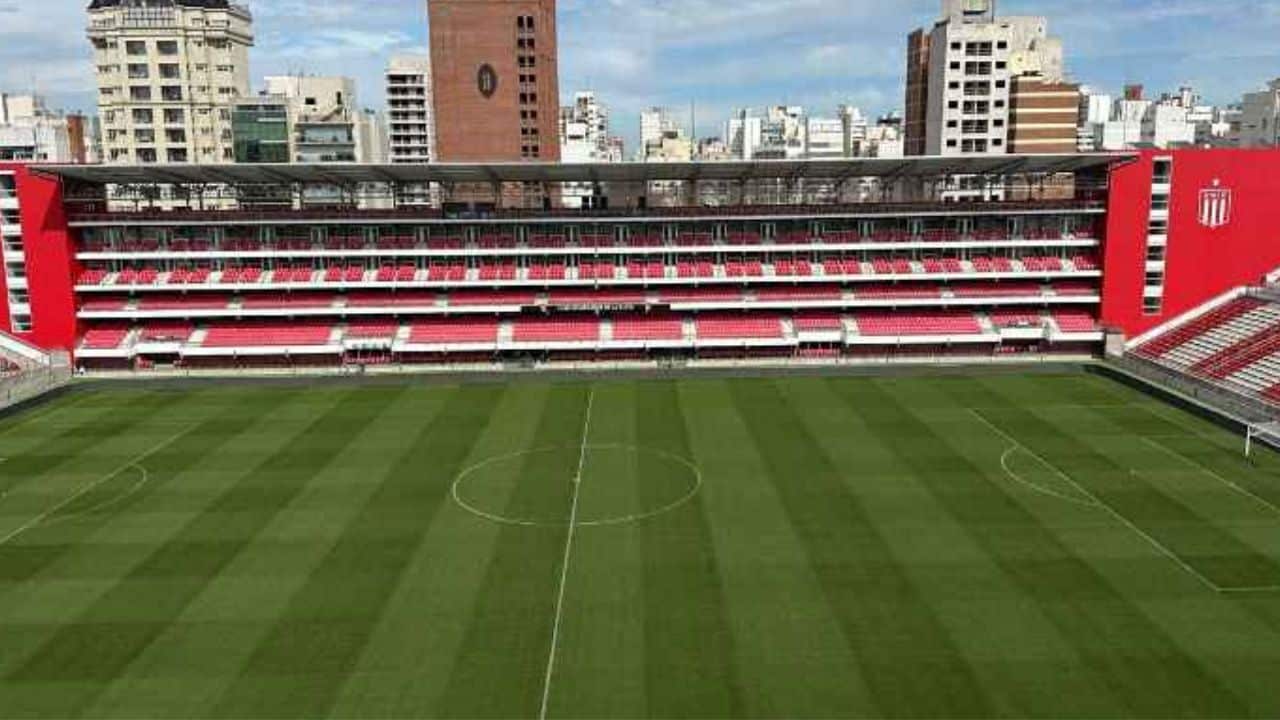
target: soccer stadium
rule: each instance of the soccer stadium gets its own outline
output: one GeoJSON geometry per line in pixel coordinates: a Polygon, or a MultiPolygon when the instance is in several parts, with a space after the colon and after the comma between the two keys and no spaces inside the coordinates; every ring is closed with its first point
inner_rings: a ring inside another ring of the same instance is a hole
{"type": "Polygon", "coordinates": [[[134,166],[0,165],[5,409],[0,425],[0,712],[5,717],[1275,717],[1280,714],[1280,295],[1276,151],[1154,150],[1128,153],[700,163],[134,166]],[[592,187],[590,207],[566,207],[564,188],[592,187]]]}

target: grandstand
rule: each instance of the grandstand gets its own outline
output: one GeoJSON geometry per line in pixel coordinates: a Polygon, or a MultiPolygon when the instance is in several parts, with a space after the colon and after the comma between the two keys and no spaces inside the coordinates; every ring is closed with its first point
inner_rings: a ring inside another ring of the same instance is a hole
{"type": "Polygon", "coordinates": [[[480,362],[532,356],[544,362],[589,357],[635,361],[799,357],[851,361],[879,356],[958,355],[977,359],[1012,354],[1077,357],[1099,353],[1103,338],[1100,317],[1106,174],[1111,156],[1062,156],[1010,161],[970,160],[962,166],[977,173],[999,171],[989,201],[949,206],[930,188],[959,170],[937,160],[584,166],[458,166],[407,169],[352,166],[340,171],[311,167],[221,170],[195,168],[149,173],[136,168],[47,168],[63,179],[76,268],[72,282],[78,323],[77,360],[86,368],[241,365],[247,356],[277,365],[368,363],[368,324],[380,327],[379,361],[405,365],[480,362]],[[105,202],[108,184],[119,197],[147,196],[157,184],[206,199],[247,189],[295,198],[336,181],[359,188],[390,178],[441,183],[448,198],[455,183],[520,183],[542,187],[547,201],[499,206],[446,204],[443,209],[398,208],[393,186],[385,201],[286,208],[209,200],[206,208],[157,208],[145,203],[105,202]],[[545,187],[589,177],[608,180],[619,201],[607,210],[558,210],[545,187]],[[683,183],[687,196],[651,195],[648,187],[659,180],[683,183]],[[175,322],[191,329],[156,342],[148,326],[175,322]],[[822,333],[806,327],[813,312],[829,317],[822,333]],[[1014,312],[1027,321],[1006,322],[1014,312]]]}
{"type": "Polygon", "coordinates": [[[1163,367],[1248,397],[1280,407],[1280,294],[1273,289],[1258,288],[1238,291],[1205,307],[1186,318],[1135,342],[1130,352],[1138,357],[1155,363],[1163,367]]]}

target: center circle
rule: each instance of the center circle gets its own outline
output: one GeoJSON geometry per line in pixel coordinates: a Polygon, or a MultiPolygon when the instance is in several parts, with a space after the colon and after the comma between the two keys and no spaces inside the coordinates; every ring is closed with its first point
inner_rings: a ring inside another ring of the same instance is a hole
{"type": "Polygon", "coordinates": [[[655,449],[619,444],[598,445],[543,447],[490,458],[464,470],[454,481],[451,492],[455,504],[472,514],[499,524],[533,527],[567,527],[576,493],[577,509],[575,527],[615,526],[639,522],[671,512],[690,502],[701,489],[702,475],[695,464],[679,455],[655,449]]]}

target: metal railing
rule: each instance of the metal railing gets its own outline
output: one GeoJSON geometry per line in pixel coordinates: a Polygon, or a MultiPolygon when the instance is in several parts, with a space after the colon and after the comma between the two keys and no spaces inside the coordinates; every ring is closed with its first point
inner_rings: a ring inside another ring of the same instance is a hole
{"type": "Polygon", "coordinates": [[[1280,419],[1280,406],[1223,382],[1215,382],[1180,372],[1139,356],[1130,354],[1122,357],[1109,358],[1109,363],[1136,376],[1234,416],[1255,423],[1267,422],[1280,419]]]}

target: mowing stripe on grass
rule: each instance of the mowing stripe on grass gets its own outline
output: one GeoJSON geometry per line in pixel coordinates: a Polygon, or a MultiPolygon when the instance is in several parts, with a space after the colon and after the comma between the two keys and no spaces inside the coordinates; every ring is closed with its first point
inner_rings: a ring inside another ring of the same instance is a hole
{"type": "MultiPolygon", "coordinates": [[[[551,527],[498,526],[483,582],[477,591],[467,629],[435,713],[446,716],[517,717],[537,716],[545,686],[545,673],[568,525],[551,527]]],[[[573,448],[563,453],[526,455],[503,514],[508,517],[538,517],[566,519],[571,513],[575,469],[590,388],[580,385],[553,385],[548,392],[529,448],[573,448]]]]}
{"type": "MultiPolygon", "coordinates": [[[[50,705],[40,710],[45,715],[72,716],[88,705],[183,612],[186,607],[222,572],[302,489],[313,474],[341,452],[357,435],[357,430],[383,410],[399,393],[351,390],[263,462],[245,472],[208,507],[103,594],[73,622],[66,624],[23,664],[5,676],[8,682],[39,684],[54,681],[78,681],[75,690],[41,696],[50,705]],[[135,581],[174,580],[170,594],[148,596],[152,606],[147,623],[112,623],[110,609],[128,603],[135,593],[135,581]],[[236,516],[238,535],[214,544],[207,539],[227,530],[228,515],[236,516]]],[[[194,463],[220,443],[216,441],[184,457],[176,446],[168,451],[181,463],[194,463]]]]}
{"type": "MultiPolygon", "coordinates": [[[[1199,658],[1190,657],[1141,609],[1118,592],[1102,575],[1041,523],[1039,519],[984,480],[982,470],[971,464],[955,445],[968,442],[967,436],[944,436],[901,405],[876,383],[867,383],[855,391],[848,385],[839,386],[851,407],[862,412],[873,432],[918,470],[917,474],[939,501],[962,524],[1024,594],[1033,601],[1083,661],[1078,666],[1111,692],[1127,714],[1146,716],[1167,714],[1170,707],[1184,707],[1188,713],[1207,716],[1244,716],[1248,711],[1238,697],[1203,667],[1199,658]],[[941,463],[950,469],[944,482],[931,471],[941,463]],[[957,474],[973,476],[972,482],[954,488],[957,474]],[[1171,696],[1182,699],[1170,705],[1171,696]]],[[[967,407],[973,399],[974,387],[934,384],[955,396],[967,407]]],[[[999,407],[1000,399],[984,393],[979,406],[999,407]]],[[[982,429],[998,448],[1004,441],[982,429]]]]}
{"type": "MultiPolygon", "coordinates": [[[[1131,471],[1143,467],[1139,457],[1130,465],[1123,465],[1089,445],[1086,441],[1020,405],[1011,404],[1007,409],[997,412],[988,411],[983,415],[987,420],[1057,467],[1070,466],[1072,476],[1078,484],[1140,531],[1135,536],[1145,535],[1164,548],[1196,571],[1187,577],[1199,574],[1217,588],[1280,584],[1280,566],[1225,530],[1131,471]]],[[[984,384],[974,384],[971,392],[994,395],[984,384]]]]}
{"type": "MultiPolygon", "coordinates": [[[[702,497],[696,495],[691,502],[674,511],[642,523],[633,530],[640,534],[643,564],[644,660],[647,712],[651,717],[692,717],[706,713],[709,707],[726,716],[744,715],[743,693],[734,663],[734,643],[712,535],[702,497]]],[[[667,452],[686,458],[692,458],[686,415],[676,383],[640,383],[635,394],[635,427],[638,446],[667,452]]],[[[661,503],[659,475],[672,469],[657,456],[639,452],[636,456],[636,482],[645,507],[661,503]]]]}
{"type": "Polygon", "coordinates": [[[330,710],[349,673],[353,671],[402,576],[440,507],[446,502],[449,485],[489,421],[505,390],[500,386],[475,386],[448,390],[449,395],[438,411],[423,418],[416,431],[405,439],[403,450],[387,468],[379,485],[344,527],[338,539],[293,595],[277,621],[263,637],[210,714],[219,717],[321,717],[330,710]],[[419,522],[389,536],[382,531],[386,509],[413,502],[419,511],[419,522]],[[312,670],[304,675],[294,672],[300,657],[313,658],[312,670]]]}
{"type": "Polygon", "coordinates": [[[571,507],[567,522],[567,531],[555,606],[554,617],[539,715],[544,720],[547,716],[560,633],[565,595],[570,566],[573,541],[577,531],[578,511],[589,440],[591,413],[594,400],[594,390],[589,390],[583,423],[583,427],[577,466],[572,481],[573,485],[571,507]]]}
{"type": "Polygon", "coordinates": [[[93,448],[118,439],[164,410],[168,399],[157,393],[151,393],[123,407],[105,407],[100,411],[84,416],[74,424],[48,437],[34,446],[16,453],[9,453],[0,442],[0,456],[7,460],[0,468],[0,477],[10,478],[0,489],[7,492],[21,485],[41,480],[66,465],[82,460],[81,456],[93,448]]]}
{"type": "Polygon", "coordinates": [[[887,543],[840,477],[840,472],[772,381],[731,381],[731,396],[753,439],[797,537],[803,541],[813,571],[855,657],[879,711],[888,717],[986,717],[994,711],[972,667],[955,645],[930,606],[899,565],[887,543]],[[871,595],[893,599],[893,603],[869,601],[871,595]],[[895,653],[902,653],[902,662],[895,662],[895,653]]]}

